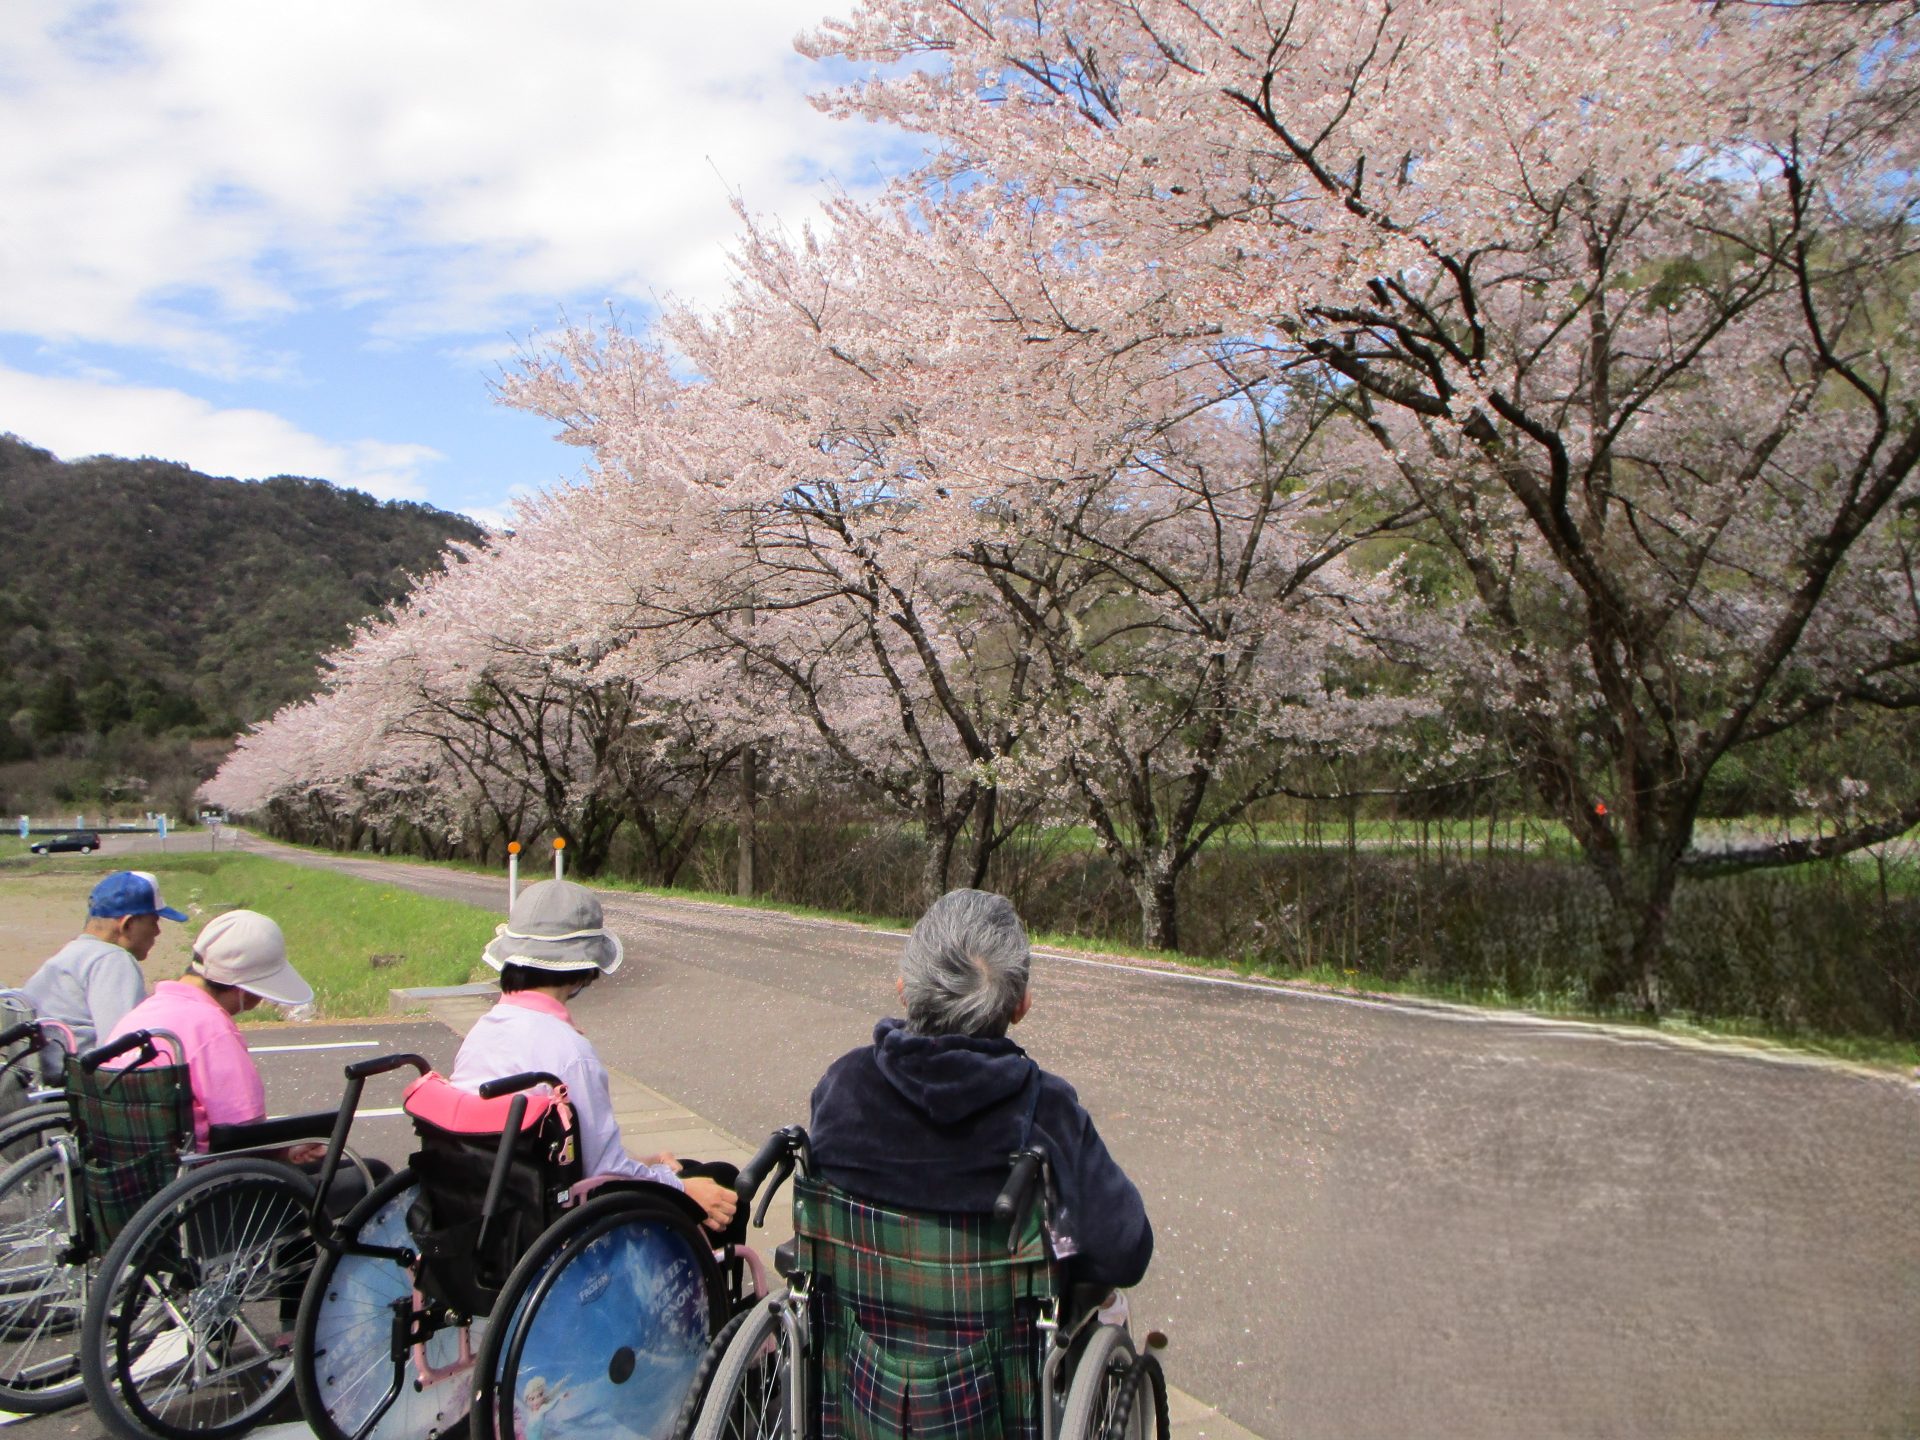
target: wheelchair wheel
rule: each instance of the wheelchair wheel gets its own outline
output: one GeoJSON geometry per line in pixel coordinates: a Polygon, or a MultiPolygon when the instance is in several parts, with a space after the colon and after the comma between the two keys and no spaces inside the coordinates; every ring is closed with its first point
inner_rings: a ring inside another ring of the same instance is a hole
{"type": "MultiPolygon", "coordinates": [[[[430,1329],[423,1344],[429,1379],[422,1384],[411,1347],[394,1327],[412,1321],[414,1285],[411,1269],[391,1257],[321,1250],[303,1295],[294,1340],[296,1386],[303,1414],[321,1440],[427,1440],[464,1424],[468,1411],[472,1363],[470,1346],[484,1334],[485,1318],[475,1318],[464,1328],[447,1323],[430,1329]]],[[[406,1217],[419,1192],[411,1171],[403,1170],[382,1181],[343,1221],[340,1234],[351,1244],[412,1250],[413,1244],[406,1217]]]]}
{"type": "MultiPolygon", "coordinates": [[[[1154,1406],[1133,1404],[1136,1364],[1140,1359],[1126,1330],[1120,1325],[1098,1326],[1073,1370],[1057,1440],[1107,1440],[1119,1420],[1119,1439],[1145,1440],[1144,1424],[1154,1406]]],[[[1158,1415],[1165,1417],[1164,1380],[1160,1380],[1158,1415]]],[[[1151,1373],[1158,1375],[1158,1364],[1154,1362],[1151,1373]]],[[[1158,1440],[1165,1440],[1164,1424],[1158,1440]]]]}
{"type": "Polygon", "coordinates": [[[693,1440],[805,1440],[794,1435],[792,1418],[796,1405],[796,1388],[804,1382],[804,1372],[796,1362],[800,1332],[786,1310],[790,1300],[785,1292],[768,1296],[745,1313],[719,1361],[691,1432],[693,1440]]]}
{"type": "Polygon", "coordinates": [[[1170,1440],[1170,1419],[1164,1373],[1157,1357],[1148,1351],[1136,1356],[1125,1381],[1103,1440],[1170,1440]]]}
{"type": "Polygon", "coordinates": [[[596,1196],[558,1221],[528,1250],[507,1280],[477,1360],[470,1430],[476,1440],[554,1440],[585,1427],[589,1416],[618,1416],[622,1434],[666,1440],[710,1338],[725,1316],[725,1296],[709,1242],[688,1216],[664,1198],[629,1190],[596,1196]]]}
{"type": "Polygon", "coordinates": [[[718,1367],[733,1339],[748,1319],[755,1306],[749,1305],[733,1315],[709,1343],[695,1372],[670,1435],[670,1440],[690,1440],[701,1409],[718,1367]]]}
{"type": "Polygon", "coordinates": [[[290,1166],[262,1159],[236,1158],[201,1166],[176,1179],[136,1213],[103,1259],[86,1311],[80,1356],[86,1391],[99,1417],[115,1435],[135,1440],[222,1440],[256,1424],[293,1384],[291,1325],[315,1250],[307,1222],[313,1182],[290,1166]]]}
{"type": "Polygon", "coordinates": [[[64,1100],[52,1100],[24,1106],[7,1115],[0,1125],[0,1166],[9,1165],[46,1146],[55,1137],[69,1132],[68,1110],[64,1100]]]}
{"type": "Polygon", "coordinates": [[[65,1155],[61,1149],[41,1147],[0,1172],[0,1410],[44,1414],[78,1402],[84,1394],[79,1364],[80,1338],[92,1267],[84,1262],[69,1263],[66,1257],[76,1238],[73,1227],[78,1218],[69,1212],[65,1155]]]}

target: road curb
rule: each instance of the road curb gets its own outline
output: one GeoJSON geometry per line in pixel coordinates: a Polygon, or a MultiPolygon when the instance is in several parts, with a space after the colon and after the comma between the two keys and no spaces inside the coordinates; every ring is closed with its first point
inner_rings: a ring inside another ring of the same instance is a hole
{"type": "Polygon", "coordinates": [[[484,981],[459,985],[394,988],[388,990],[388,1006],[390,1013],[397,1015],[415,1015],[432,1012],[435,1005],[471,999],[479,999],[490,1005],[498,992],[497,983],[484,981]]]}

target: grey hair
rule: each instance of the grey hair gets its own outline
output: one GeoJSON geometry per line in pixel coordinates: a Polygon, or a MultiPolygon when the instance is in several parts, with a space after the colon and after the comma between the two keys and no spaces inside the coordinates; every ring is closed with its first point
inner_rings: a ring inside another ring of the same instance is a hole
{"type": "Polygon", "coordinates": [[[1000,895],[969,888],[949,892],[930,906],[909,935],[900,966],[909,1031],[924,1035],[965,1035],[984,1038],[1003,1036],[1027,988],[1030,968],[1030,941],[1010,901],[1000,895]]]}

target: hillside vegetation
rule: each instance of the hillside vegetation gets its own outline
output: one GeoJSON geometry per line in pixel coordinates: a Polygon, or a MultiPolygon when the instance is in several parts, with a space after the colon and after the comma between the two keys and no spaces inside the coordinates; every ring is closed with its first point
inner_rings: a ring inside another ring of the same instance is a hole
{"type": "MultiPolygon", "coordinates": [[[[318,480],[284,476],[256,482],[211,477],[174,463],[101,457],[70,463],[8,435],[0,435],[0,762],[40,761],[28,771],[13,763],[0,791],[53,790],[46,798],[79,803],[134,801],[145,777],[114,771],[166,769],[156,752],[185,756],[194,737],[226,737],[312,690],[317,657],[346,639],[353,624],[407,591],[410,576],[436,568],[449,541],[476,541],[483,532],[468,518],[419,504],[384,501],[318,480]],[[49,788],[32,785],[32,775],[57,776],[49,788]]],[[[17,805],[36,797],[17,792],[1,799],[17,805]]]]}

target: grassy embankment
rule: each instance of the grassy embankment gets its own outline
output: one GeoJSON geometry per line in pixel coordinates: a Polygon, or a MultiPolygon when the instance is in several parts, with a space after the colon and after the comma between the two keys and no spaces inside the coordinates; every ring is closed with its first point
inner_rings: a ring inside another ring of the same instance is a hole
{"type": "MultiPolygon", "coordinates": [[[[92,876],[117,868],[138,867],[158,875],[166,902],[190,914],[189,931],[195,933],[216,914],[241,907],[261,911],[277,921],[287,936],[290,959],[316,990],[317,1019],[343,1019],[387,1014],[390,988],[462,983],[472,977],[481,950],[501,917],[490,912],[347,876],[248,855],[157,852],[112,861],[103,856],[23,857],[0,863],[0,888],[8,875],[76,874],[90,885],[92,876]]],[[[264,1019],[278,1018],[277,1010],[254,1012],[264,1019]]]]}

